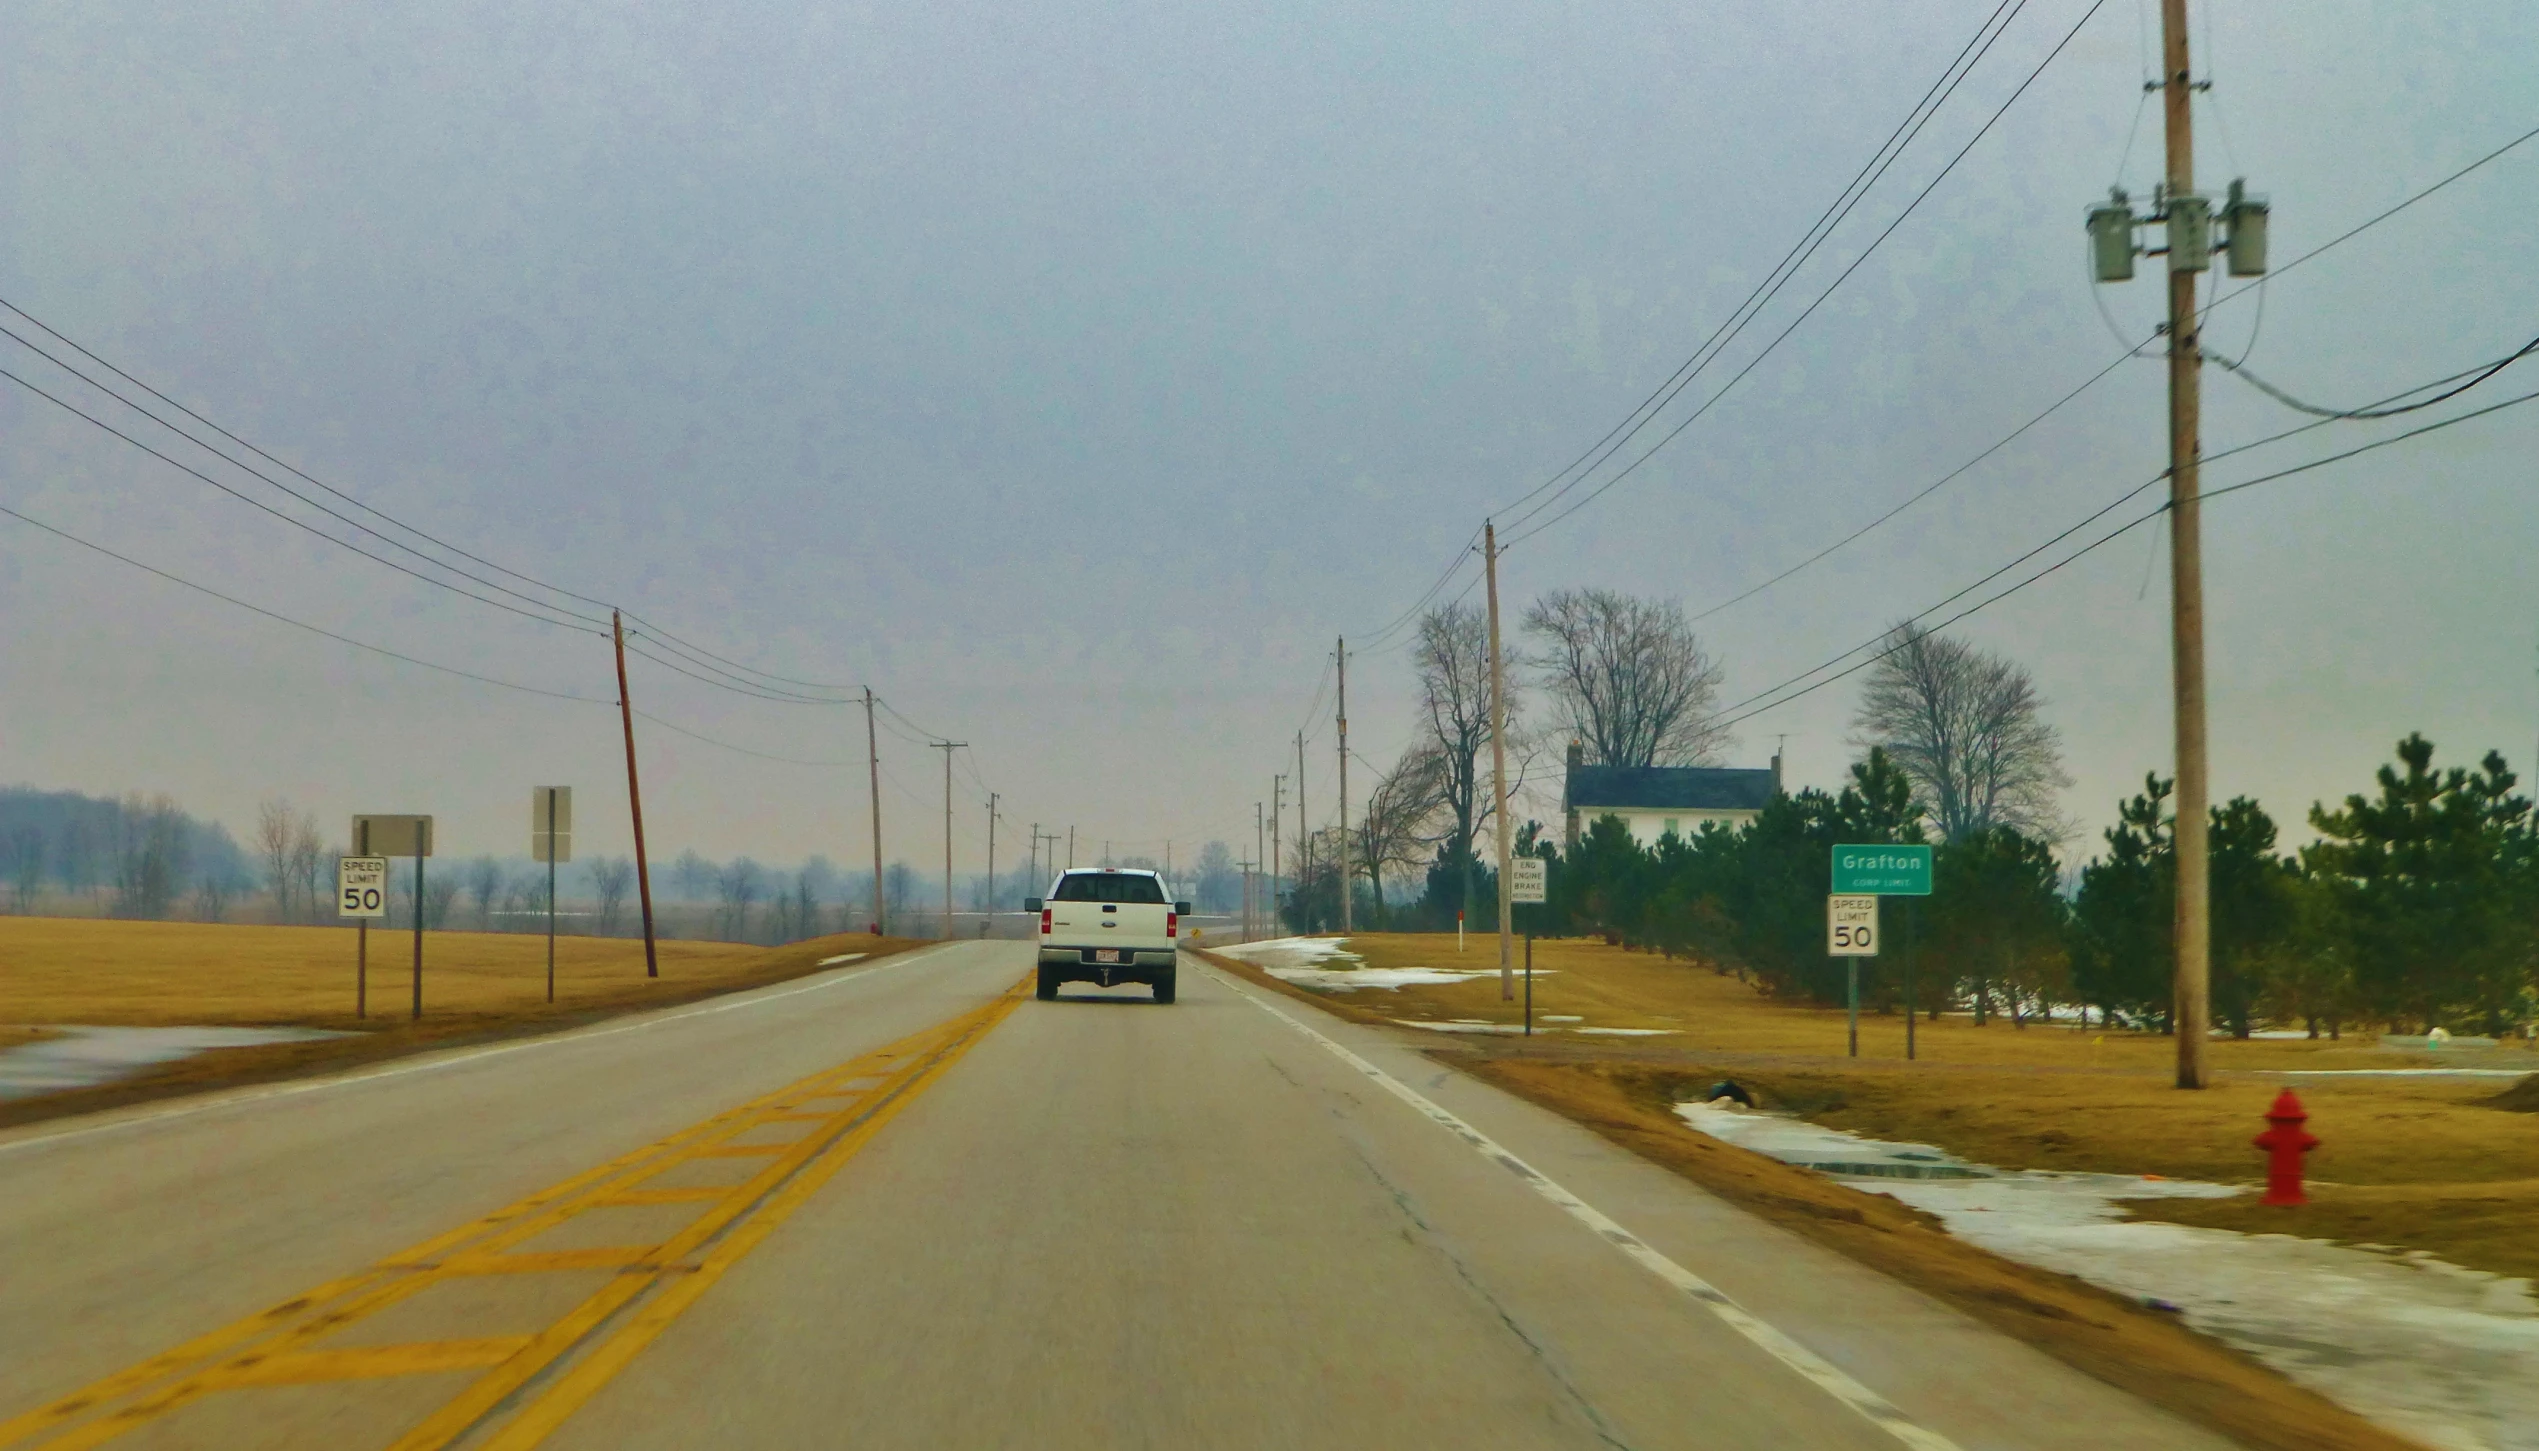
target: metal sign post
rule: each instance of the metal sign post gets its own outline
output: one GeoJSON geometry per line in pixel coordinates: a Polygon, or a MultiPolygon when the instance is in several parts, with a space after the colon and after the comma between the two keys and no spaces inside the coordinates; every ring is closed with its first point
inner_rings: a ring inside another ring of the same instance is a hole
{"type": "Polygon", "coordinates": [[[531,860],[549,865],[546,1001],[551,1004],[555,1001],[555,975],[557,864],[571,859],[571,787],[533,787],[531,821],[531,860]]]}
{"type": "Polygon", "coordinates": [[[1828,955],[1847,959],[1849,1056],[1858,1058],[1859,958],[1877,955],[1879,897],[1874,895],[1829,895],[1828,900],[1828,955]]]}
{"type": "MultiPolygon", "coordinates": [[[[1538,907],[1547,901],[1548,864],[1540,857],[1520,856],[1509,859],[1508,895],[1511,906],[1538,907]]],[[[1529,912],[1525,935],[1524,998],[1524,1034],[1532,1036],[1533,1002],[1533,914],[1529,912]]]]}
{"type": "MultiPolygon", "coordinates": [[[[1861,955],[1875,955],[1875,898],[1886,895],[1925,896],[1933,894],[1933,848],[1926,844],[1837,844],[1831,850],[1831,894],[1829,898],[1829,938],[1832,931],[1833,902],[1846,897],[1865,898],[1873,904],[1869,919],[1872,946],[1861,955]]],[[[1906,1010],[1906,1055],[1909,1062],[1917,1056],[1916,1033],[1917,1004],[1914,973],[1914,909],[1908,900],[1905,908],[1904,1003],[1906,1010]]],[[[1852,1054],[1857,1057],[1857,960],[1852,966],[1852,1054]]]]}
{"type": "Polygon", "coordinates": [[[413,880],[414,948],[412,975],[412,1017],[420,1019],[425,905],[425,874],[423,862],[433,851],[433,817],[426,815],[357,815],[353,821],[354,840],[366,843],[410,842],[415,864],[413,880]]]}
{"type": "Polygon", "coordinates": [[[388,858],[369,855],[366,828],[357,825],[355,838],[358,854],[339,858],[337,914],[357,920],[356,1019],[366,1017],[367,926],[370,919],[386,916],[388,858]]]}

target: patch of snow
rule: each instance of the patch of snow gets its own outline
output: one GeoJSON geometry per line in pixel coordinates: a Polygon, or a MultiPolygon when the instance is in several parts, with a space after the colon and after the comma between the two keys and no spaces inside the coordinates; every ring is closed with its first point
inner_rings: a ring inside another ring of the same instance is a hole
{"type": "Polygon", "coordinates": [[[1874,1181],[1878,1191],[1938,1216],[1953,1235],[2010,1259],[2078,1277],[2138,1301],[2159,1300],[2178,1307],[2188,1326],[2222,1339],[2310,1388],[2385,1426],[2449,1451],[2539,1451],[2539,1305],[2529,1281],[2465,1269],[2420,1252],[2393,1255],[2297,1237],[2125,1220],[2120,1200],[2168,1197],[2230,1197],[2234,1186],[2119,1175],[1992,1170],[1930,1146],[1879,1142],[1788,1117],[1679,1104],[1676,1112],[1702,1133],[1843,1179],[1874,1181]]]}
{"type": "Polygon", "coordinates": [[[1354,961],[1362,960],[1345,950],[1346,937],[1287,937],[1256,941],[1213,949],[1221,954],[1265,966],[1274,962],[1283,965],[1305,965],[1339,957],[1354,961]]]}
{"type": "Polygon", "coordinates": [[[815,966],[825,967],[857,961],[862,959],[869,954],[859,952],[828,957],[820,960],[815,966]]]}
{"type": "Polygon", "coordinates": [[[1553,1023],[1576,1023],[1584,1021],[1583,1017],[1576,1015],[1538,1015],[1538,1021],[1553,1023]]]}
{"type": "Polygon", "coordinates": [[[1279,979],[1307,988],[1330,991],[1350,991],[1365,988],[1392,990],[1415,986],[1450,985],[1497,974],[1496,967],[1469,969],[1418,966],[1399,968],[1366,968],[1362,958],[1345,950],[1343,938],[1281,938],[1220,949],[1227,954],[1255,964],[1279,979]]]}
{"type": "Polygon", "coordinates": [[[1672,1035],[1678,1031],[1666,1029],[1588,1026],[1568,1030],[1579,1034],[1622,1036],[1649,1036],[1672,1035]]]}
{"type": "Polygon", "coordinates": [[[1522,1025],[1492,1023],[1476,1021],[1394,1020],[1399,1025],[1441,1032],[1475,1034],[1522,1034],[1522,1025]]]}
{"type": "Polygon", "coordinates": [[[0,1051],[0,1101],[97,1085],[136,1075],[146,1069],[209,1050],[350,1036],[341,1032],[314,1029],[201,1026],[197,1027],[106,1027],[62,1026],[56,1030],[63,1035],[0,1051]]]}

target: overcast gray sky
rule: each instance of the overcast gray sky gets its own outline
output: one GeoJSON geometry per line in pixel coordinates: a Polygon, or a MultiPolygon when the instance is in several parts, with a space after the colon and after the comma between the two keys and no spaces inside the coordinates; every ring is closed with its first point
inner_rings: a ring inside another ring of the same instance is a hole
{"type": "MultiPolygon", "coordinates": [[[[1145,853],[1247,834],[1303,724],[1314,813],[1331,810],[1331,729],[1305,718],[1335,635],[1368,636],[1414,601],[1480,522],[1585,449],[1695,349],[1870,154],[1993,7],[1985,3],[1042,5],[43,4],[14,0],[0,26],[0,295],[320,479],[491,560],[637,611],[717,653],[799,680],[869,684],[918,727],[972,743],[955,789],[962,869],[980,864],[984,784],[1004,793],[1006,864],[1033,820],[1145,853]]],[[[2135,134],[2148,0],[2105,0],[2077,38],[1853,278],[1728,397],[1640,471],[1505,559],[1508,609],[1553,586],[1598,584],[1712,607],[1928,485],[2118,355],[2084,278],[2080,213],[2116,179],[2146,194],[2159,164],[2157,101],[2135,134]]],[[[433,810],[448,851],[518,851],[529,784],[576,784],[587,852],[624,849],[623,771],[613,710],[458,681],[289,630],[0,519],[0,780],[95,791],[163,790],[240,828],[277,792],[321,811],[433,810]]],[[[2253,792],[2291,825],[2314,798],[2360,788],[2406,730],[2528,765],[2538,727],[2533,406],[2233,496],[2207,511],[2216,797],[2253,792]]],[[[2268,193],[2281,262],[2539,123],[2539,9],[2516,0],[2198,4],[2200,176],[2268,193]]],[[[326,545],[0,383],[0,503],[245,599],[417,657],[613,701],[606,643],[463,600],[326,545]]],[[[2349,405],[2500,355],[2539,333],[2538,142],[2286,277],[2215,312],[2208,341],[2304,396],[2349,405]]],[[[2161,364],[2135,362],[1925,503],[1805,575],[1701,622],[1740,700],[1942,598],[2161,468],[2161,364]]],[[[635,661],[637,705],[719,741],[835,766],[771,763],[641,725],[654,849],[864,861],[861,711],[745,699],[635,661]]],[[[2165,563],[2147,526],[1957,627],[2033,666],[2067,739],[2085,850],[2120,794],[2169,761],[2165,563]]],[[[1724,363],[1739,367],[1884,226],[2083,14],[2089,0],[2033,0],[1900,165],[1724,363]]],[[[1760,765],[1784,731],[1795,781],[1838,778],[1855,681],[1742,724],[1735,760],[1760,765]]],[[[884,811],[893,857],[940,861],[941,759],[886,736],[884,811]]],[[[1352,744],[1389,761],[1411,728],[1405,660],[1373,650],[1352,664],[1352,744]]],[[[305,510],[157,434],[4,338],[0,364],[279,507],[305,510]]],[[[2216,372],[2208,378],[2208,451],[2302,421],[2216,372]]],[[[2336,424],[2207,469],[2211,487],[2387,434],[2394,425],[2336,424]]],[[[2150,269],[2097,299],[2138,335],[2162,306],[2150,269]]],[[[2514,370],[2461,403],[2539,387],[2514,370]]]]}

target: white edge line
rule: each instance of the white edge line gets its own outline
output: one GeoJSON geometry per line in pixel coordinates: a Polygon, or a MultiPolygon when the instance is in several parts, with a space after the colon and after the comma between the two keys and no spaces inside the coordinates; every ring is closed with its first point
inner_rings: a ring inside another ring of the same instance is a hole
{"type": "Polygon", "coordinates": [[[1313,1041],[1429,1119],[1450,1131],[1487,1159],[1496,1162],[1665,1283],[1695,1301],[1749,1341],[1914,1451],[1963,1451],[1955,1442],[1918,1424],[1898,1407],[1736,1302],[1719,1289],[1663,1254],[1478,1130],[1333,1039],[1229,980],[1230,990],[1313,1041]]]}
{"type": "Polygon", "coordinates": [[[725,996],[715,1001],[645,1016],[638,1021],[537,1035],[506,1043],[446,1053],[380,1068],[308,1079],[244,1092],[207,1095],[132,1116],[0,1142],[0,1155],[35,1147],[283,1098],[475,1063],[488,1058],[531,1049],[576,1043],[650,1029],[662,1024],[770,1003],[855,981],[908,964],[940,949],[926,946],[901,953],[867,967],[821,975],[822,980],[783,989],[725,996]]]}

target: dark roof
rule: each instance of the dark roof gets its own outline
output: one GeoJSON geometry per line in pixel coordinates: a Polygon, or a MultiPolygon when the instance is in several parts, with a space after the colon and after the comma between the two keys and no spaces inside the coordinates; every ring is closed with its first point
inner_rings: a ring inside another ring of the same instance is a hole
{"type": "Polygon", "coordinates": [[[1582,765],[1568,769],[1566,799],[1569,809],[1611,808],[1760,811],[1774,792],[1774,773],[1769,769],[1689,767],[1625,767],[1582,765]]]}

